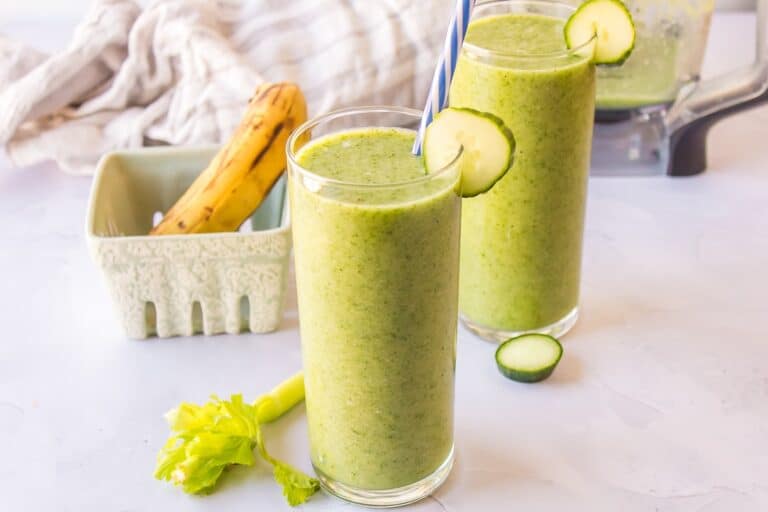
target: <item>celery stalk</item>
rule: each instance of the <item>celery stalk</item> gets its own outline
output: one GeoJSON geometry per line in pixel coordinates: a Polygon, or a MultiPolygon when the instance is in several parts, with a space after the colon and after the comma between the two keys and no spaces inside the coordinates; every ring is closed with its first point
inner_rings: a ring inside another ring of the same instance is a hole
{"type": "Polygon", "coordinates": [[[276,387],[270,392],[259,397],[253,404],[256,410],[259,423],[263,424],[272,422],[279,418],[290,410],[299,403],[304,400],[305,392],[304,387],[303,372],[299,372],[276,387]]]}

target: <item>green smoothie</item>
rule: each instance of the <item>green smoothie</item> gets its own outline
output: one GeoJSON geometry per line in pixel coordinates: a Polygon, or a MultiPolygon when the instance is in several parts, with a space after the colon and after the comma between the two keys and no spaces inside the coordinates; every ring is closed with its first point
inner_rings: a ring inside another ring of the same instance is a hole
{"type": "Polygon", "coordinates": [[[313,141],[297,153],[298,164],[313,174],[344,182],[348,185],[319,182],[291,171],[290,190],[307,407],[312,460],[318,475],[357,489],[382,490],[408,486],[432,474],[448,459],[453,447],[453,404],[457,322],[459,237],[461,201],[457,194],[459,175],[456,168],[435,178],[425,175],[422,159],[410,155],[415,133],[392,128],[367,128],[338,132],[313,141]]]}
{"type": "Polygon", "coordinates": [[[681,87],[698,79],[707,39],[712,12],[715,4],[714,0],[624,0],[625,5],[632,13],[636,30],[636,41],[631,56],[619,67],[600,67],[597,72],[597,109],[602,110],[626,110],[673,103],[681,87]]]}
{"type": "Polygon", "coordinates": [[[460,288],[460,307],[463,317],[476,332],[489,331],[488,337],[500,338],[502,333],[538,330],[574,316],[578,305],[586,194],[595,101],[595,69],[590,59],[567,53],[563,35],[564,19],[535,14],[502,14],[476,18],[471,24],[450,92],[450,106],[472,108],[493,113],[501,118],[513,132],[517,142],[514,166],[488,193],[463,201],[460,288]],[[498,52],[513,53],[518,56],[502,56],[498,52]]]}
{"type": "Polygon", "coordinates": [[[638,25],[638,38],[632,54],[621,67],[603,67],[598,72],[596,108],[604,110],[623,110],[670,103],[674,101],[678,91],[678,48],[679,40],[675,37],[644,33],[643,27],[638,25]]]}

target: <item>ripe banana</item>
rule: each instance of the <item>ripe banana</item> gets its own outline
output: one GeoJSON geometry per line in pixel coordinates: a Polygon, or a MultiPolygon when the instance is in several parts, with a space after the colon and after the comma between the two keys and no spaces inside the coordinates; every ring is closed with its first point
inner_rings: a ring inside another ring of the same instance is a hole
{"type": "Polygon", "coordinates": [[[291,83],[266,83],[258,87],[239,126],[230,141],[218,153],[209,164],[150,234],[159,235],[235,231],[255,210],[266,196],[286,167],[286,142],[293,130],[307,119],[306,102],[298,86],[291,83]]]}

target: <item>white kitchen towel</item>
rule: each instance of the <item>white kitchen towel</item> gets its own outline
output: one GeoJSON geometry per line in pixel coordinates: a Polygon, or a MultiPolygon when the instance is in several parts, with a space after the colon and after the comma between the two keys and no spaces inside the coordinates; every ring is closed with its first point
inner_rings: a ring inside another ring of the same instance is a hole
{"type": "Polygon", "coordinates": [[[99,157],[107,151],[158,143],[182,145],[225,141],[236,126],[255,87],[263,81],[296,81],[304,90],[312,116],[337,107],[367,104],[395,104],[420,108],[425,100],[435,61],[453,6],[449,0],[157,0],[142,8],[132,0],[97,0],[66,49],[50,56],[0,36],[0,139],[13,163],[21,167],[52,158],[67,172],[91,174],[99,157]]]}

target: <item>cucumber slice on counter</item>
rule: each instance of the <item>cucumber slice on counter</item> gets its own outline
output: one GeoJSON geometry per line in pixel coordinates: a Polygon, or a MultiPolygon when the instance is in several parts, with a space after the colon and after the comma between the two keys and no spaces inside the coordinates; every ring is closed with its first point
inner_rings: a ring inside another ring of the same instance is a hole
{"type": "Polygon", "coordinates": [[[625,5],[619,0],[587,0],[573,13],[567,22],[564,30],[566,43],[569,48],[577,48],[585,44],[596,36],[594,59],[595,64],[617,66],[623,64],[630,55],[634,49],[636,34],[634,23],[631,14],[625,5]]]}
{"type": "Polygon", "coordinates": [[[495,357],[499,370],[505,377],[519,382],[530,383],[542,381],[550,376],[562,357],[563,349],[558,340],[548,335],[540,334],[525,334],[506,341],[498,347],[495,357]]]}
{"type": "Polygon", "coordinates": [[[466,108],[446,108],[440,112],[426,129],[423,147],[425,165],[428,172],[433,172],[443,168],[455,158],[459,149],[463,145],[461,189],[463,197],[474,197],[487,191],[511,169],[516,144],[514,137],[502,120],[495,115],[466,108]]]}

